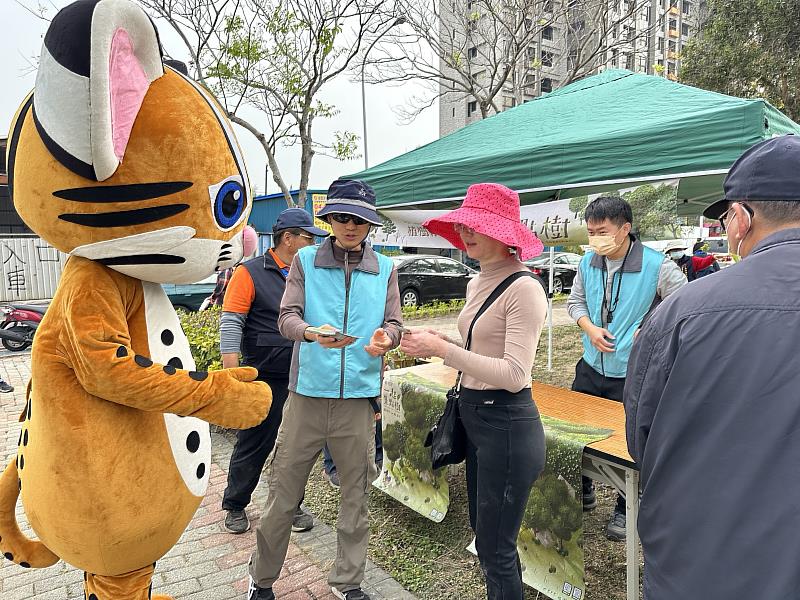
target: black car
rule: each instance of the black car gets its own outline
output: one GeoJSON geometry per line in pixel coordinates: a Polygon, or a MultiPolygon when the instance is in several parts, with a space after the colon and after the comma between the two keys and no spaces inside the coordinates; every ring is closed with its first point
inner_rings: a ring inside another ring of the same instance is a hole
{"type": "Polygon", "coordinates": [[[398,269],[398,281],[402,306],[416,306],[438,300],[460,299],[465,298],[466,286],[470,279],[476,275],[476,271],[457,261],[446,257],[430,255],[401,255],[391,257],[398,269]]]}
{"type": "MultiPolygon", "coordinates": [[[[565,252],[558,252],[554,254],[553,291],[555,295],[571,289],[580,261],[582,257],[577,254],[565,252]]],[[[548,252],[534,259],[524,262],[535,274],[540,276],[547,286],[549,280],[549,272],[550,258],[548,252]]]]}

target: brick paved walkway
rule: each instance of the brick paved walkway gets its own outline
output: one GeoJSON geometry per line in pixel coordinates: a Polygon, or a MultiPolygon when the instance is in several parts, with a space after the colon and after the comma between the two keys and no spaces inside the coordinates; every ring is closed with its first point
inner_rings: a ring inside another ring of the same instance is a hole
{"type": "MultiPolygon", "coordinates": [[[[169,594],[181,600],[225,600],[233,598],[245,599],[247,587],[247,563],[255,543],[254,530],[238,536],[224,532],[222,525],[224,515],[221,505],[232,444],[223,434],[212,433],[212,465],[208,492],[194,518],[176,546],[157,563],[154,581],[154,593],[169,594]]],[[[278,600],[329,600],[334,598],[327,583],[327,574],[336,554],[336,534],[331,528],[315,520],[315,527],[310,532],[293,534],[282,574],[274,589],[278,600]]],[[[0,557],[0,599],[5,600],[84,600],[82,572],[62,562],[50,568],[25,570],[0,557]]],[[[16,388],[12,394],[0,394],[0,457],[3,469],[15,454],[20,430],[19,415],[23,408],[25,386],[29,377],[30,354],[26,352],[0,359],[0,373],[16,388]]],[[[409,600],[415,599],[384,571],[369,561],[362,588],[374,599],[409,600]]],[[[265,500],[266,488],[260,484],[247,511],[252,523],[256,523],[265,500]]],[[[17,517],[23,531],[29,536],[34,537],[18,504],[17,517]]]]}

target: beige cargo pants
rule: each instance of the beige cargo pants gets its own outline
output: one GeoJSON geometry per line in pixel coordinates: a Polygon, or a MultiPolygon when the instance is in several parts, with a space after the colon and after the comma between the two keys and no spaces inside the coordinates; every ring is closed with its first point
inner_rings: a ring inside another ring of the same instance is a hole
{"type": "Polygon", "coordinates": [[[375,461],[375,425],[374,412],[367,398],[343,399],[313,398],[289,392],[275,446],[267,462],[268,493],[266,507],[256,531],[257,547],[251,558],[249,569],[255,584],[262,588],[270,588],[278,578],[286,556],[293,517],[304,491],[311,470],[326,442],[334,460],[340,480],[340,505],[337,522],[337,555],[328,579],[330,585],[343,592],[359,588],[364,576],[369,531],[367,497],[370,484],[377,476],[375,461]]]}

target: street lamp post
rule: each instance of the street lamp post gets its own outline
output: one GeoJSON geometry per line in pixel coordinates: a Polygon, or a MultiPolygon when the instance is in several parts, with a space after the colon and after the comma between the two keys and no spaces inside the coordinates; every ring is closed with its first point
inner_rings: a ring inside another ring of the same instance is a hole
{"type": "Polygon", "coordinates": [[[363,143],[364,165],[365,170],[369,168],[368,155],[367,130],[366,102],[365,91],[365,66],[368,54],[377,42],[395,26],[406,22],[405,17],[398,17],[380,36],[376,37],[367,49],[362,60],[361,73],[362,116],[363,130],[363,143]]]}

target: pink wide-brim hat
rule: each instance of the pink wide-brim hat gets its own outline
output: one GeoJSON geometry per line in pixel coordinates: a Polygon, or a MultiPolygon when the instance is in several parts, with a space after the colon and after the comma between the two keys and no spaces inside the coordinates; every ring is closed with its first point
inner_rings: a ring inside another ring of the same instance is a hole
{"type": "Polygon", "coordinates": [[[481,183],[470,186],[461,207],[438,217],[430,219],[423,223],[424,227],[433,234],[443,237],[458,249],[467,250],[460,236],[454,229],[454,224],[462,224],[481,234],[485,235],[516,249],[519,260],[526,260],[540,255],[545,247],[536,235],[520,221],[520,203],[518,193],[500,184],[492,183],[481,183]]]}

